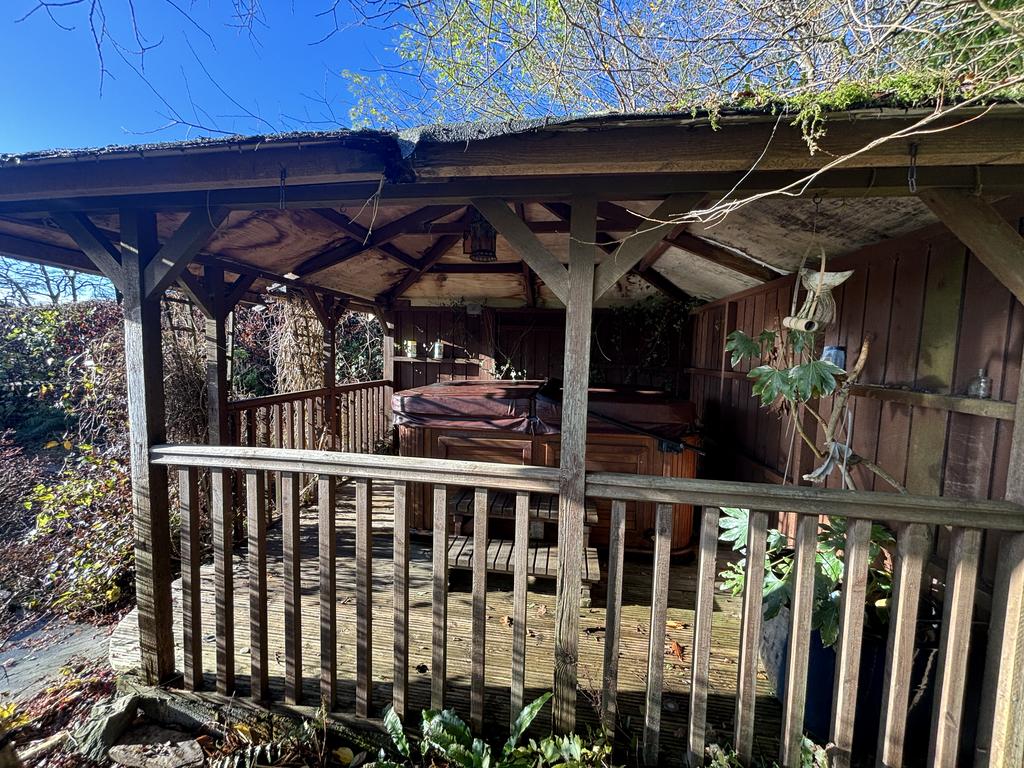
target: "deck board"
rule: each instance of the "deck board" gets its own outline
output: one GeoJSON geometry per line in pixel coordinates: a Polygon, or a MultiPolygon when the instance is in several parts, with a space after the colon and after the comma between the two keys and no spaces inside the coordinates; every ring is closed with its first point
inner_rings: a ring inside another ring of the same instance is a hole
{"type": "MultiPolygon", "coordinates": [[[[670,572],[664,666],[664,710],[661,726],[662,763],[681,766],[685,749],[696,581],[694,565],[674,563],[670,572]],[[682,662],[668,650],[672,639],[685,649],[682,662]]],[[[653,563],[650,557],[627,555],[624,571],[617,704],[620,728],[638,734],[642,727],[653,563]]],[[[373,484],[372,621],[374,665],[370,716],[379,717],[391,699],[394,670],[392,600],[393,514],[391,484],[373,484]]],[[[342,709],[353,710],[356,690],[355,493],[351,483],[338,487],[337,538],[337,572],[338,700],[342,709]]],[[[495,738],[508,733],[514,584],[511,575],[491,574],[488,578],[485,712],[495,738]]],[[[708,700],[709,743],[731,741],[740,631],[740,600],[715,590],[708,700]]],[[[431,540],[412,538],[409,548],[409,712],[429,707],[431,651],[431,540]]],[[[304,506],[300,522],[303,667],[305,701],[315,703],[319,697],[319,630],[316,507],[304,506]]],[[[552,688],[555,593],[553,581],[539,580],[528,588],[525,687],[526,702],[552,688]]],[[[604,647],[605,586],[594,586],[592,608],[580,608],[579,728],[598,723],[604,647]]],[[[449,595],[447,703],[468,719],[471,659],[471,594],[468,582],[464,587],[454,583],[449,595]]],[[[284,593],[280,518],[275,511],[268,525],[268,670],[270,699],[284,700],[284,593]]],[[[250,658],[248,610],[246,557],[243,551],[234,557],[236,678],[239,695],[248,695],[250,658]]],[[[776,755],[781,720],[779,703],[771,696],[765,674],[758,670],[755,752],[776,755]]],[[[206,688],[213,689],[215,657],[213,565],[204,564],[200,571],[202,595],[202,660],[206,688]]],[[[120,671],[138,668],[137,616],[132,612],[119,624],[111,639],[111,664],[120,671]]],[[[179,669],[183,667],[180,579],[174,583],[175,641],[179,669]]],[[[546,713],[538,721],[540,729],[548,726],[546,713]]]]}

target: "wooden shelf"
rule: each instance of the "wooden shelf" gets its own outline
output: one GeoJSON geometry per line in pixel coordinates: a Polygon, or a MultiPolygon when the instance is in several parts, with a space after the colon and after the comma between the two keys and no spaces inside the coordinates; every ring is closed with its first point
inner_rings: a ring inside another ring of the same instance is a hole
{"type": "Polygon", "coordinates": [[[930,393],[877,385],[856,384],[850,389],[854,396],[899,403],[908,405],[986,417],[1002,420],[1013,421],[1015,417],[1015,403],[990,399],[971,398],[963,396],[930,393]]]}
{"type": "Polygon", "coordinates": [[[472,358],[448,358],[438,359],[397,356],[392,359],[397,363],[415,363],[438,364],[467,364],[479,366],[482,362],[478,359],[472,358]]]}

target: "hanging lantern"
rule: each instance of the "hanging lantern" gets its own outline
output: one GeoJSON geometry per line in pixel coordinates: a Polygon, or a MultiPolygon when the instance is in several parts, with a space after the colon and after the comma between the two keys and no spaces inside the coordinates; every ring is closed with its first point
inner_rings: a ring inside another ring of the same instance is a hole
{"type": "Polygon", "coordinates": [[[496,240],[497,234],[495,230],[479,211],[474,208],[471,212],[468,227],[463,236],[463,252],[469,254],[470,260],[474,262],[485,263],[496,261],[496,240]]]}

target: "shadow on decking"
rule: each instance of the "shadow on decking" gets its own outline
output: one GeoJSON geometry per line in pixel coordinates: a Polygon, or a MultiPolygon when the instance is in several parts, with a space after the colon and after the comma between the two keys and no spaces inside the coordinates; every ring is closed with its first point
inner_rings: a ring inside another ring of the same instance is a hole
{"type": "MultiPolygon", "coordinates": [[[[668,619],[664,651],[664,699],[661,736],[662,763],[679,765],[684,759],[692,641],[695,568],[690,564],[674,564],[671,572],[668,619]],[[682,661],[669,650],[673,639],[684,649],[682,661]]],[[[618,692],[620,739],[626,751],[642,737],[652,563],[647,556],[628,556],[624,582],[618,692]]],[[[392,553],[391,485],[375,486],[373,525],[373,716],[379,716],[390,702],[393,676],[392,553]]],[[[511,661],[512,580],[508,575],[491,575],[488,580],[487,616],[486,707],[488,729],[496,738],[507,734],[511,661]]],[[[431,669],[431,541],[414,537],[410,544],[409,647],[410,714],[429,706],[431,669]]],[[[351,486],[341,486],[338,495],[338,709],[349,710],[355,694],[354,495],[351,486]]],[[[708,728],[727,742],[732,728],[739,642],[740,600],[719,592],[715,599],[709,697],[708,728]]],[[[555,598],[553,581],[537,581],[528,591],[526,680],[528,701],[552,688],[555,598]]],[[[307,508],[302,515],[303,669],[305,703],[314,704],[319,700],[319,624],[317,572],[316,510],[307,508]]],[[[447,703],[468,719],[471,639],[471,602],[467,574],[455,574],[449,594],[447,703]]],[[[604,647],[605,591],[601,584],[593,590],[593,607],[580,609],[579,721],[581,730],[597,724],[604,647]]],[[[283,699],[283,605],[280,524],[275,520],[268,532],[268,627],[270,689],[273,700],[283,699]]],[[[235,557],[235,636],[237,695],[246,696],[249,690],[249,598],[244,553],[235,557]]],[[[774,758],[778,742],[780,706],[759,674],[756,750],[774,758]]],[[[203,566],[203,666],[208,690],[214,686],[215,652],[212,564],[203,566]]],[[[111,664],[118,670],[138,668],[137,619],[133,612],[119,625],[111,639],[111,664]]],[[[174,586],[176,649],[181,669],[180,580],[174,586]]],[[[538,729],[546,727],[547,712],[538,721],[538,729]]]]}

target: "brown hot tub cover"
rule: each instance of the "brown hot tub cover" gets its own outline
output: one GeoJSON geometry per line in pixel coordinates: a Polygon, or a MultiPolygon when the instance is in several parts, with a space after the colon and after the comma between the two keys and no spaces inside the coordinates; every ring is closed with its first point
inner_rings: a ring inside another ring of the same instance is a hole
{"type": "MultiPolygon", "coordinates": [[[[531,434],[558,434],[561,421],[561,390],[559,382],[470,380],[445,382],[395,393],[392,399],[395,425],[476,430],[500,430],[531,434]]],[[[588,431],[612,433],[634,431],[653,435],[676,443],[696,430],[695,406],[691,402],[673,398],[660,390],[617,387],[592,387],[589,391],[589,414],[588,431]]]]}

